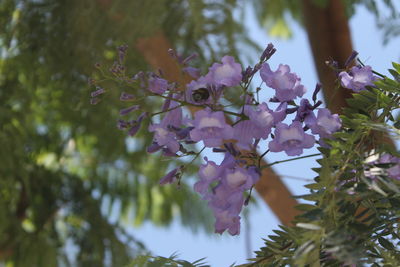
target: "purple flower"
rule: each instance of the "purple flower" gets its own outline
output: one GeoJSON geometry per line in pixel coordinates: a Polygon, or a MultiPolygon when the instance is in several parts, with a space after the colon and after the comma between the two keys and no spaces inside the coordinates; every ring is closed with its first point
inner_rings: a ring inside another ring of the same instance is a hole
{"type": "Polygon", "coordinates": [[[167,80],[155,76],[148,79],[148,90],[149,90],[154,93],[158,94],[162,94],[166,91],[168,87],[168,84],[167,80]]]}
{"type": "Polygon", "coordinates": [[[215,232],[222,234],[226,229],[231,235],[235,235],[239,234],[240,228],[240,218],[239,213],[241,212],[244,202],[243,191],[237,190],[233,190],[225,185],[221,183],[213,189],[214,194],[210,196],[209,205],[212,210],[214,215],[216,219],[215,226],[215,232]]]}
{"type": "Polygon", "coordinates": [[[353,90],[355,92],[359,92],[366,89],[365,87],[368,86],[374,86],[373,82],[377,80],[378,78],[374,76],[372,70],[370,66],[366,66],[362,67],[358,66],[354,66],[353,68],[352,66],[350,73],[343,71],[339,73],[340,82],[343,87],[353,90]]]}
{"type": "Polygon", "coordinates": [[[230,56],[224,56],[221,60],[222,64],[218,63],[214,63],[209,69],[209,71],[206,77],[209,78],[212,83],[216,85],[235,86],[239,84],[242,79],[242,68],[240,64],[235,62],[234,58],[230,56]]]}
{"type": "Polygon", "coordinates": [[[284,151],[289,156],[294,156],[302,154],[304,148],[311,148],[315,142],[315,138],[311,135],[304,133],[301,122],[295,121],[289,126],[284,123],[278,123],[276,127],[275,134],[275,138],[269,143],[269,147],[270,151],[275,152],[279,152],[284,151]]]}
{"type": "Polygon", "coordinates": [[[396,158],[397,160],[396,165],[388,169],[387,170],[388,173],[390,177],[396,179],[396,180],[400,180],[400,162],[398,158],[396,158]]]}
{"type": "Polygon", "coordinates": [[[260,73],[262,80],[270,87],[276,90],[276,98],[281,102],[293,100],[297,97],[301,97],[306,91],[305,87],[300,84],[300,78],[294,73],[290,73],[290,68],[288,65],[284,65],[280,64],[277,71],[273,72],[268,64],[269,63],[264,63],[261,68],[260,73]]]}
{"type": "Polygon", "coordinates": [[[269,43],[266,48],[263,52],[260,58],[261,61],[265,61],[272,57],[272,56],[276,51],[276,50],[273,45],[272,43],[269,43]]]}
{"type": "Polygon", "coordinates": [[[218,209],[214,210],[214,215],[216,219],[215,226],[215,232],[221,234],[226,230],[232,235],[238,235],[240,232],[240,216],[236,213],[232,213],[228,210],[221,209],[218,209]]]}
{"type": "Polygon", "coordinates": [[[259,174],[256,171],[254,167],[252,168],[246,169],[242,167],[237,167],[233,169],[227,169],[224,174],[222,181],[222,184],[226,185],[229,188],[234,191],[239,190],[243,191],[246,190],[250,189],[256,182],[259,178],[259,174]]]}
{"type": "Polygon", "coordinates": [[[399,180],[400,180],[400,159],[397,157],[393,156],[389,154],[385,154],[381,156],[378,162],[381,163],[391,163],[395,165],[387,169],[386,170],[389,176],[394,179],[399,180]]]}
{"type": "Polygon", "coordinates": [[[199,171],[199,176],[200,180],[199,181],[195,183],[194,188],[195,191],[205,196],[211,183],[219,179],[223,170],[224,169],[219,167],[221,166],[216,165],[216,163],[212,161],[209,161],[205,156],[206,164],[201,164],[199,171]]]}
{"type": "Polygon", "coordinates": [[[148,114],[147,112],[143,112],[138,118],[136,121],[133,121],[133,126],[128,130],[128,134],[131,136],[133,136],[137,133],[141,126],[142,121],[146,116],[147,118],[148,114]]]}
{"type": "Polygon", "coordinates": [[[189,62],[198,57],[198,54],[196,53],[194,53],[190,55],[189,56],[182,60],[181,64],[183,65],[187,65],[189,62]]]}
{"type": "MultiPolygon", "coordinates": [[[[154,142],[160,146],[165,147],[173,154],[179,151],[180,145],[177,139],[177,134],[170,130],[170,127],[180,127],[182,123],[182,110],[180,107],[172,110],[167,113],[163,119],[160,124],[154,124],[149,126],[149,131],[154,132],[154,142]]],[[[178,105],[175,101],[171,103],[171,108],[175,107],[178,105]]]]}
{"type": "Polygon", "coordinates": [[[100,87],[96,87],[97,90],[92,92],[91,95],[92,98],[96,97],[106,92],[106,91],[105,89],[100,87]]]}
{"type": "Polygon", "coordinates": [[[120,101],[129,101],[134,100],[135,96],[134,98],[134,95],[126,93],[127,92],[122,92],[120,96],[120,101]]]}
{"type": "Polygon", "coordinates": [[[197,142],[203,140],[205,147],[217,147],[221,146],[224,139],[228,139],[232,138],[233,131],[232,127],[225,122],[224,113],[221,111],[216,112],[212,112],[210,108],[206,108],[206,109],[195,112],[194,126],[195,128],[190,132],[190,136],[193,141],[197,142]]]}
{"type": "Polygon", "coordinates": [[[244,114],[249,117],[249,120],[245,120],[238,123],[234,126],[234,138],[239,141],[236,144],[239,148],[244,149],[249,149],[249,146],[253,144],[253,139],[267,139],[271,131],[272,126],[284,119],[286,115],[285,111],[286,103],[278,108],[279,109],[275,112],[269,109],[266,103],[263,103],[255,107],[251,105],[244,105],[244,114]]]}
{"type": "Polygon", "coordinates": [[[168,173],[161,179],[160,178],[159,184],[162,185],[169,184],[173,183],[176,178],[177,178],[177,174],[178,172],[181,168],[181,166],[174,169],[168,173]]]}
{"type": "Polygon", "coordinates": [[[209,201],[209,205],[214,211],[214,215],[216,210],[222,211],[223,210],[228,210],[232,213],[238,215],[243,207],[244,202],[243,191],[239,190],[234,190],[222,183],[220,183],[213,189],[213,193],[208,196],[209,201]]]}
{"type": "Polygon", "coordinates": [[[159,124],[154,124],[150,126],[149,127],[149,131],[154,132],[154,140],[157,144],[161,146],[165,146],[173,153],[175,153],[179,151],[180,146],[177,140],[176,139],[176,135],[172,132],[170,132],[167,128],[162,126],[159,124]]]}
{"type": "Polygon", "coordinates": [[[253,143],[254,138],[255,139],[260,139],[262,135],[267,137],[271,130],[271,127],[263,129],[256,126],[253,122],[249,120],[245,120],[240,122],[235,125],[234,126],[234,135],[233,133],[234,138],[238,141],[236,144],[239,149],[241,149],[248,150],[253,143]]]}
{"type": "Polygon", "coordinates": [[[313,113],[314,108],[309,102],[307,99],[301,99],[300,104],[300,105],[297,110],[296,116],[294,120],[294,121],[298,121],[302,122],[309,116],[313,116],[314,119],[315,117],[315,115],[313,113]]]}
{"type": "Polygon", "coordinates": [[[255,167],[244,168],[238,165],[239,163],[230,153],[226,153],[223,161],[218,165],[206,158],[206,164],[201,165],[199,173],[200,179],[194,186],[195,190],[196,191],[203,195],[203,199],[209,200],[209,206],[212,210],[216,219],[215,226],[215,231],[222,234],[226,229],[232,235],[238,234],[240,229],[240,218],[239,214],[244,204],[244,199],[243,192],[251,188],[259,178],[259,173],[255,167]],[[217,184],[209,191],[210,186],[217,181],[217,184]]]}
{"type": "Polygon", "coordinates": [[[140,108],[140,106],[138,105],[134,105],[132,106],[131,106],[127,108],[120,110],[120,113],[118,113],[122,116],[127,114],[133,111],[139,110],[140,108]]]}
{"type": "Polygon", "coordinates": [[[186,67],[182,69],[182,71],[190,75],[191,77],[196,79],[200,77],[200,70],[198,68],[190,67],[186,67]]]}
{"type": "Polygon", "coordinates": [[[338,114],[331,114],[331,112],[326,108],[320,108],[319,110],[318,108],[318,113],[317,117],[312,113],[308,114],[308,115],[305,120],[306,125],[311,129],[313,134],[317,134],[324,138],[329,138],[334,133],[338,131],[341,127],[341,119],[340,119],[338,114]]]}

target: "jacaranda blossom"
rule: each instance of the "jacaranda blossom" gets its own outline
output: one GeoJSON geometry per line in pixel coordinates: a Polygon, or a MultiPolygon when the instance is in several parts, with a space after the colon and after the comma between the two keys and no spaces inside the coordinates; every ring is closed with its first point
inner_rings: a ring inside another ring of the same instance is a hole
{"type": "Polygon", "coordinates": [[[214,112],[209,108],[204,109],[196,112],[194,116],[194,122],[193,124],[195,128],[190,132],[190,136],[193,141],[197,142],[203,140],[205,147],[217,147],[221,146],[224,139],[228,139],[232,138],[233,134],[233,130],[231,126],[225,122],[224,114],[222,111],[214,112]]]}
{"type": "Polygon", "coordinates": [[[149,90],[154,93],[158,94],[162,94],[166,91],[168,87],[168,83],[167,80],[157,77],[150,77],[148,81],[148,90],[149,90]]]}
{"type": "Polygon", "coordinates": [[[365,87],[368,86],[374,86],[373,82],[377,80],[377,79],[378,78],[373,75],[372,68],[369,66],[359,67],[361,66],[354,66],[349,73],[343,71],[339,73],[340,82],[343,87],[353,90],[355,92],[359,92],[366,89],[365,87]]]}
{"type": "Polygon", "coordinates": [[[283,121],[286,116],[286,103],[279,107],[275,112],[269,109],[267,103],[263,103],[257,106],[249,105],[244,105],[244,114],[248,116],[249,120],[245,120],[238,123],[234,126],[234,138],[239,141],[236,144],[239,148],[244,149],[248,149],[253,143],[254,139],[267,139],[269,134],[271,133],[271,128],[277,123],[283,121]]]}
{"type": "Polygon", "coordinates": [[[234,58],[231,56],[224,56],[221,60],[223,64],[215,63],[209,68],[209,72],[206,76],[213,84],[218,85],[224,85],[229,87],[238,85],[242,79],[242,68],[240,64],[235,62],[234,58]]]}
{"type": "Polygon", "coordinates": [[[303,148],[310,148],[314,145],[315,141],[314,136],[305,133],[300,122],[295,121],[290,125],[283,123],[278,123],[276,127],[275,134],[275,138],[269,144],[269,148],[271,152],[279,152],[284,151],[289,156],[295,156],[303,154],[303,148]]]}
{"type": "Polygon", "coordinates": [[[260,74],[262,79],[266,84],[268,86],[276,90],[275,96],[281,102],[293,100],[297,97],[303,96],[306,91],[305,87],[300,84],[301,79],[294,73],[290,73],[290,68],[288,65],[284,65],[280,64],[278,68],[275,72],[272,71],[268,63],[264,63],[260,70],[260,74]]]}
{"type": "MultiPolygon", "coordinates": [[[[174,127],[180,127],[182,123],[182,109],[179,107],[168,112],[160,123],[156,124],[149,125],[149,131],[154,133],[154,142],[162,147],[165,147],[173,154],[179,151],[180,145],[177,139],[178,139],[176,133],[171,130],[171,126],[174,127]]],[[[172,102],[170,106],[172,108],[177,107],[178,104],[176,102],[172,102]]]]}
{"type": "Polygon", "coordinates": [[[190,103],[198,105],[211,104],[218,101],[221,96],[222,92],[221,86],[214,85],[210,79],[202,76],[198,79],[192,81],[187,85],[185,93],[185,100],[190,103]]]}
{"type": "Polygon", "coordinates": [[[223,169],[214,162],[208,160],[205,156],[206,164],[201,164],[199,171],[199,181],[195,183],[194,188],[195,191],[205,196],[211,183],[219,179],[220,178],[223,171],[223,169]]]}
{"type": "Polygon", "coordinates": [[[318,111],[317,117],[312,113],[307,116],[305,120],[306,125],[311,129],[313,134],[317,134],[324,138],[330,137],[331,135],[339,130],[341,126],[341,121],[338,114],[331,114],[330,110],[326,108],[319,108],[318,111]]]}

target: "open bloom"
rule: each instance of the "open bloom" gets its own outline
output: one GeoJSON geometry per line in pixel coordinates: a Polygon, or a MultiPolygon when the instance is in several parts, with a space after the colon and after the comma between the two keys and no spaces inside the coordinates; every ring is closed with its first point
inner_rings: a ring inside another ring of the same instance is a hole
{"type": "Polygon", "coordinates": [[[329,137],[334,133],[340,129],[341,125],[341,121],[338,114],[331,114],[331,112],[326,108],[319,108],[318,111],[317,117],[312,113],[307,116],[305,122],[307,126],[311,129],[313,134],[317,134],[325,138],[329,137]]]}
{"type": "Polygon", "coordinates": [[[235,62],[234,58],[231,56],[224,56],[221,60],[222,64],[218,63],[214,63],[209,69],[209,71],[206,77],[211,80],[213,84],[217,85],[234,86],[238,85],[242,79],[242,68],[240,64],[235,62]]]}
{"type": "Polygon", "coordinates": [[[205,196],[211,183],[220,179],[223,168],[221,168],[221,166],[216,165],[216,163],[212,161],[209,161],[207,157],[205,157],[206,163],[201,165],[199,171],[199,176],[200,180],[195,183],[194,188],[195,191],[205,196]]]}
{"type": "Polygon", "coordinates": [[[279,152],[284,151],[289,156],[294,156],[302,154],[304,148],[311,148],[315,142],[315,138],[311,135],[305,133],[300,122],[295,121],[290,125],[283,123],[278,123],[276,127],[275,134],[275,138],[269,144],[269,148],[271,152],[279,152]]]}
{"type": "Polygon", "coordinates": [[[264,63],[260,70],[260,74],[263,81],[270,87],[276,90],[276,97],[280,102],[290,101],[298,97],[303,96],[306,91],[305,87],[300,84],[301,79],[294,73],[290,73],[290,68],[288,65],[284,65],[280,64],[278,68],[275,72],[272,71],[268,63],[264,63]]]}
{"type": "Polygon", "coordinates": [[[344,71],[339,73],[340,82],[343,87],[353,90],[355,92],[359,92],[366,89],[365,87],[368,86],[374,86],[373,82],[377,80],[378,78],[373,75],[372,68],[369,66],[360,67],[358,66],[354,66],[353,68],[352,66],[350,73],[348,73],[344,71]]]}
{"type": "Polygon", "coordinates": [[[240,232],[240,218],[239,213],[233,212],[228,211],[230,210],[217,209],[215,210],[214,211],[214,215],[216,219],[215,226],[215,232],[221,234],[226,230],[232,235],[238,235],[240,232]]]}
{"type": "Polygon", "coordinates": [[[205,147],[216,147],[221,146],[224,139],[228,139],[232,138],[233,131],[232,127],[225,122],[224,113],[221,111],[216,112],[212,112],[210,108],[205,109],[196,112],[194,116],[195,118],[193,123],[195,128],[190,132],[190,136],[192,140],[197,142],[203,140],[205,147]]]}

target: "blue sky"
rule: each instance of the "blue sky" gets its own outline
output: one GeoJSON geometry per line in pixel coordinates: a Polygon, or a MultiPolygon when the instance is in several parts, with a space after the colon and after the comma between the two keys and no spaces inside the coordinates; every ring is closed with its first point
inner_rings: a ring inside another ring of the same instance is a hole
{"type": "MultiPolygon", "coordinates": [[[[154,254],[167,257],[175,252],[179,252],[180,258],[191,261],[207,256],[207,262],[212,266],[228,266],[233,263],[244,263],[249,252],[245,245],[246,235],[250,242],[250,250],[256,250],[264,244],[261,238],[266,238],[279,223],[275,216],[263,202],[259,200],[258,207],[252,206],[247,207],[249,213],[248,224],[242,221],[241,236],[217,235],[208,235],[201,232],[194,234],[188,229],[182,228],[177,220],[168,228],[159,228],[149,223],[137,228],[128,229],[137,239],[142,240],[145,244],[154,254]]],[[[279,63],[288,64],[302,79],[302,83],[312,92],[317,79],[307,38],[304,30],[295,23],[291,23],[291,27],[294,33],[294,38],[284,41],[271,38],[267,35],[265,30],[259,27],[255,20],[247,15],[246,25],[252,39],[262,46],[272,41],[278,51],[269,62],[274,70],[279,63]]],[[[382,43],[382,32],[377,29],[374,16],[363,7],[359,7],[355,15],[350,22],[353,44],[354,48],[360,53],[360,59],[381,73],[387,74],[386,69],[391,68],[391,61],[399,61],[400,53],[400,38],[394,39],[384,47],[382,43]]],[[[315,176],[311,169],[314,165],[314,159],[305,159],[303,160],[275,165],[275,171],[280,174],[282,178],[294,195],[298,195],[307,192],[303,186],[307,181],[315,176]]],[[[267,156],[270,162],[286,158],[283,153],[277,153],[267,156]]],[[[315,153],[317,151],[310,148],[304,155],[315,153]]]]}

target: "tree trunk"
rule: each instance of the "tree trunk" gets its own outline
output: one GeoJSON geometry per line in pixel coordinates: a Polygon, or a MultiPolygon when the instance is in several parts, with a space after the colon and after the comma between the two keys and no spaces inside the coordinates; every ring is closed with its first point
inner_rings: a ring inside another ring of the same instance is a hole
{"type": "Polygon", "coordinates": [[[348,23],[348,19],[345,13],[345,7],[341,0],[330,0],[325,8],[319,7],[314,4],[312,0],[301,0],[304,25],[306,30],[311,48],[317,73],[322,86],[324,97],[328,107],[332,112],[340,114],[343,107],[347,105],[345,99],[351,97],[351,90],[345,89],[341,87],[335,91],[335,85],[336,75],[334,71],[326,65],[326,61],[333,60],[337,61],[342,68],[346,60],[351,54],[353,50],[350,31],[348,23]]]}

